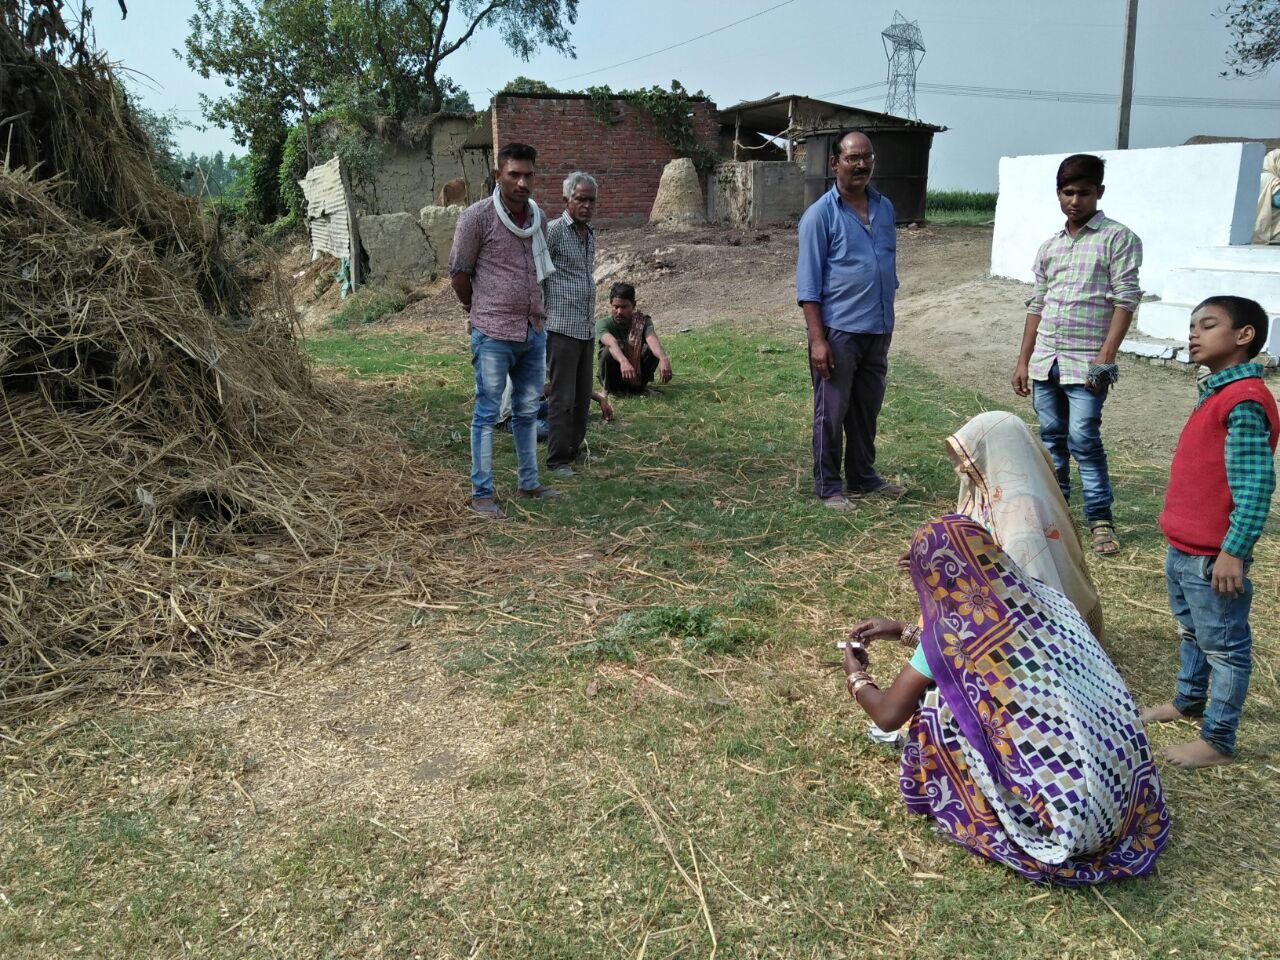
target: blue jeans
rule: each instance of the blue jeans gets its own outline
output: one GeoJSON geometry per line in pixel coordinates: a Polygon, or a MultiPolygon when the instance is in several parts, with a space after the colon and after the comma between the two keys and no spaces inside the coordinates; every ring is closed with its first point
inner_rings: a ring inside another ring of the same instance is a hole
{"type": "Polygon", "coordinates": [[[1203,716],[1200,738],[1225,755],[1234,754],[1236,733],[1251,673],[1251,633],[1248,620],[1252,596],[1252,583],[1245,577],[1243,594],[1235,599],[1223,597],[1213,591],[1210,578],[1216,557],[1189,555],[1169,546],[1166,562],[1166,579],[1171,610],[1182,631],[1181,660],[1173,705],[1186,716],[1203,716]]]}
{"type": "Polygon", "coordinates": [[[512,432],[517,461],[518,489],[530,490],[538,487],[536,416],[545,380],[545,334],[529,327],[524,341],[494,340],[476,329],[472,329],[470,342],[475,378],[475,400],[471,430],[471,479],[473,499],[490,499],[494,497],[492,465],[493,434],[508,376],[512,383],[512,432]]]}
{"type": "Polygon", "coordinates": [[[1032,385],[1032,400],[1039,422],[1041,440],[1050,453],[1059,485],[1065,499],[1070,500],[1070,460],[1075,458],[1080,476],[1084,503],[1084,515],[1087,522],[1111,520],[1113,496],[1108,473],[1107,459],[1100,432],[1102,408],[1107,394],[1106,386],[1095,393],[1081,384],[1066,385],[1060,384],[1058,365],[1055,360],[1047,380],[1033,380],[1032,385]]]}

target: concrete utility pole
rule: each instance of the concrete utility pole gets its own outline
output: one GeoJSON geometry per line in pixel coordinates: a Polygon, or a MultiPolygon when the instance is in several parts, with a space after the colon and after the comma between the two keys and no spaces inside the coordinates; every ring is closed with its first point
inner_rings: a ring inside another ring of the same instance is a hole
{"type": "Polygon", "coordinates": [[[1133,92],[1134,58],[1136,38],[1138,0],[1126,0],[1125,34],[1122,70],[1122,85],[1120,99],[1116,149],[1125,149],[1129,148],[1130,116],[1133,92]]]}

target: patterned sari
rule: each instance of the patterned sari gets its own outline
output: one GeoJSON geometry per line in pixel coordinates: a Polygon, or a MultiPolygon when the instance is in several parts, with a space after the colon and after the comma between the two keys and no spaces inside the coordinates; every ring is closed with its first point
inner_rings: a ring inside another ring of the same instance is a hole
{"type": "Polygon", "coordinates": [[[925,525],[914,535],[910,568],[924,618],[922,645],[934,682],[911,721],[899,785],[910,812],[927,814],[969,850],[1006,865],[1028,879],[1077,886],[1148,874],[1167,839],[1169,825],[1160,782],[1136,707],[1121,678],[1071,602],[1064,595],[1027,575],[1005,555],[986,530],[966,516],[949,516],[925,525]]]}
{"type": "Polygon", "coordinates": [[[1005,552],[1029,575],[1065,594],[1075,605],[1097,639],[1104,640],[1101,601],[1086,567],[1083,547],[1066,502],[1061,494],[1047,449],[1033,436],[1024,421],[1010,413],[992,410],[975,416],[945,441],[953,459],[957,462],[960,484],[956,513],[970,516],[989,530],[1005,552]]]}

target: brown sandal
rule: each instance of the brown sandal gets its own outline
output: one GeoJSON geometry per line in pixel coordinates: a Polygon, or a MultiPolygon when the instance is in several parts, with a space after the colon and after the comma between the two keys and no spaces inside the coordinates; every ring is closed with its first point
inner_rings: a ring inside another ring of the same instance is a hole
{"type": "Polygon", "coordinates": [[[1111,521],[1097,521],[1089,525],[1092,538],[1092,547],[1095,553],[1102,555],[1110,555],[1115,553],[1119,550],[1120,544],[1116,536],[1114,526],[1111,521]]]}

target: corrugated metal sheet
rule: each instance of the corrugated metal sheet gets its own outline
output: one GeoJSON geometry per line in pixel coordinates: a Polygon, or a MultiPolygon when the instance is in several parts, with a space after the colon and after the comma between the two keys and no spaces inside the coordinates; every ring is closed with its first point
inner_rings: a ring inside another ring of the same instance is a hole
{"type": "Polygon", "coordinates": [[[324,164],[312,168],[299,183],[307,203],[307,218],[313,251],[328,253],[343,259],[350,255],[352,213],[348,206],[338,157],[334,158],[324,164]]]}

